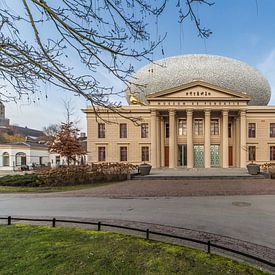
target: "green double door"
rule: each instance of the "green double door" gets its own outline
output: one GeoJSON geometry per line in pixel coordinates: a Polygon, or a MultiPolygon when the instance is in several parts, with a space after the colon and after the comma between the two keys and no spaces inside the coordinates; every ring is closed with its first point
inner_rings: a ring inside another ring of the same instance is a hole
{"type": "Polygon", "coordinates": [[[204,145],[194,145],[194,167],[198,168],[203,167],[204,167],[204,145]]]}
{"type": "MultiPolygon", "coordinates": [[[[194,145],[194,167],[204,167],[204,145],[194,145]]],[[[220,167],[220,145],[212,145],[211,144],[210,149],[211,167],[220,167]]]]}

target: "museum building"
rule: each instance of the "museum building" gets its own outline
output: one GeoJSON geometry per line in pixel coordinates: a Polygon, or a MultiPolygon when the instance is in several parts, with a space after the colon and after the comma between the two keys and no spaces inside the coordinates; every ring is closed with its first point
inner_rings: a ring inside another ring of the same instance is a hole
{"type": "Polygon", "coordinates": [[[135,164],[145,163],[151,163],[154,168],[165,167],[173,168],[178,167],[185,167],[189,168],[200,167],[210,168],[215,167],[245,167],[248,163],[253,161],[260,164],[275,161],[275,107],[267,105],[270,99],[271,91],[268,81],[254,68],[240,61],[225,57],[199,54],[200,55],[185,55],[166,58],[147,65],[135,73],[133,80],[134,84],[127,89],[126,94],[129,105],[120,108],[119,113],[102,108],[88,108],[84,110],[87,117],[87,130],[88,162],[127,162],[135,164]]]}

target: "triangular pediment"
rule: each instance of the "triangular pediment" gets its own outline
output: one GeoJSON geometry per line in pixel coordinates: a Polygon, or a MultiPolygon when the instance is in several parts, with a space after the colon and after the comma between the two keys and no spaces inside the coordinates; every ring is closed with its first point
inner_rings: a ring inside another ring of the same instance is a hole
{"type": "Polygon", "coordinates": [[[210,84],[200,81],[195,81],[190,83],[182,85],[181,86],[154,93],[147,96],[147,101],[154,100],[160,100],[164,99],[171,100],[189,100],[191,99],[204,100],[208,99],[209,100],[213,99],[218,100],[222,100],[227,99],[232,100],[236,99],[237,100],[244,100],[249,101],[250,97],[242,93],[233,91],[210,84]]]}

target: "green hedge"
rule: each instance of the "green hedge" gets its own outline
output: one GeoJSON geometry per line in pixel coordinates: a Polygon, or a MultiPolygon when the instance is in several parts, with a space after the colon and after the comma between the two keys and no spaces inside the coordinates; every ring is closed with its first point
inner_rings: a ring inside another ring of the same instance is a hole
{"type": "Polygon", "coordinates": [[[38,174],[34,174],[33,172],[33,174],[15,175],[8,175],[0,178],[0,186],[23,186],[36,187],[40,185],[40,180],[39,182],[38,174]]]}

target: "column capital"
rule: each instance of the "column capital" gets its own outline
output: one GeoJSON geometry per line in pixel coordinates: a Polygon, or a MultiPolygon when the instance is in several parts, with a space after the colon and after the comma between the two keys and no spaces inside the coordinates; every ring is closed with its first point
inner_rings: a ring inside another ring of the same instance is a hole
{"type": "Polygon", "coordinates": [[[211,114],[211,109],[206,109],[204,110],[205,116],[210,116],[211,114]]]}
{"type": "Polygon", "coordinates": [[[224,116],[228,116],[229,110],[222,110],[223,117],[224,116]]]}
{"type": "Polygon", "coordinates": [[[150,109],[151,115],[157,115],[157,109],[150,109]]]}
{"type": "Polygon", "coordinates": [[[171,113],[176,113],[176,109],[169,109],[168,112],[171,113]]]}
{"type": "Polygon", "coordinates": [[[240,110],[240,116],[245,116],[246,114],[246,110],[240,110]]]}
{"type": "Polygon", "coordinates": [[[187,109],[186,111],[187,115],[192,115],[193,113],[193,109],[187,109]]]}

